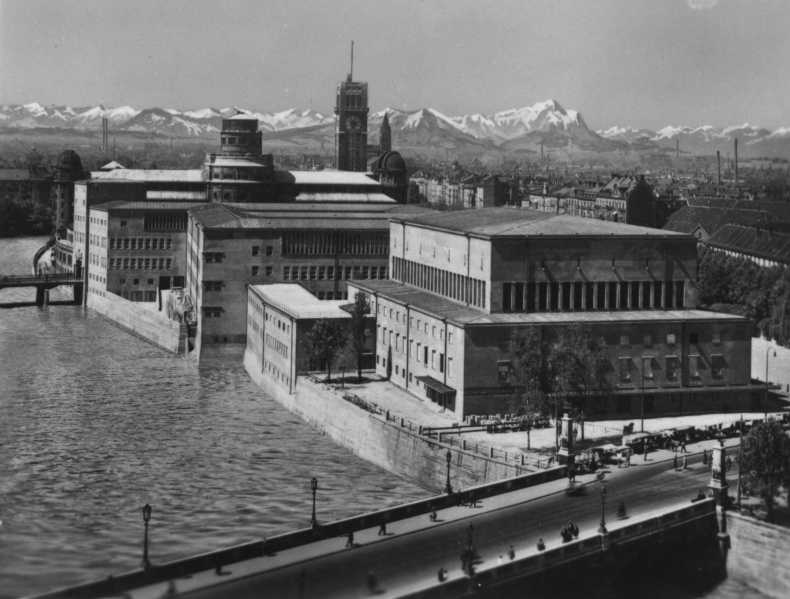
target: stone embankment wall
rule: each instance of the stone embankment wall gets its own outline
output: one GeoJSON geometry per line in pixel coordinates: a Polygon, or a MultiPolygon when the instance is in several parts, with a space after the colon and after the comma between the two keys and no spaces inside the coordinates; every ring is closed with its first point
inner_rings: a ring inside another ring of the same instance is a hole
{"type": "MultiPolygon", "coordinates": [[[[292,394],[269,379],[261,372],[254,356],[247,351],[244,362],[245,368],[255,383],[276,400],[315,428],[330,436],[334,441],[367,461],[410,480],[422,487],[435,492],[442,492],[446,485],[447,469],[446,454],[448,446],[431,440],[377,414],[370,413],[346,400],[320,384],[299,377],[296,393],[292,394]]],[[[509,463],[452,447],[450,472],[452,488],[457,490],[529,473],[527,469],[515,462],[509,463]]],[[[546,471],[547,476],[544,482],[564,476],[564,467],[546,471]]]]}
{"type": "Polygon", "coordinates": [[[164,312],[155,312],[140,305],[108,292],[106,298],[93,294],[88,295],[88,307],[95,310],[123,329],[169,352],[176,354],[183,354],[187,337],[186,326],[169,319],[164,312]]]}
{"type": "Polygon", "coordinates": [[[727,527],[730,537],[730,548],[727,558],[727,569],[728,577],[747,585],[770,597],[785,599],[790,596],[790,565],[787,560],[790,553],[790,532],[787,528],[766,523],[728,510],[727,515],[727,527]]]}

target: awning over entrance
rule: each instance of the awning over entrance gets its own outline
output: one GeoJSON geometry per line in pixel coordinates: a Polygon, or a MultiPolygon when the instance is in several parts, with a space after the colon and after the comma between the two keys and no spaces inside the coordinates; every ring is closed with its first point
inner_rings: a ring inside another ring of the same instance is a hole
{"type": "Polygon", "coordinates": [[[442,394],[447,393],[455,393],[456,390],[446,385],[430,376],[417,376],[416,379],[435,391],[442,394]]]}

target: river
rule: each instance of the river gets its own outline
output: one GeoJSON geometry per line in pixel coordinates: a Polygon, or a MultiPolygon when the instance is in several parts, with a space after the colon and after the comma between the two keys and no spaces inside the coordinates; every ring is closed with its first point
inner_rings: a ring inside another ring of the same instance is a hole
{"type": "MultiPolygon", "coordinates": [[[[142,505],[151,503],[150,556],[153,563],[234,544],[308,525],[311,513],[310,478],[318,478],[317,511],[319,520],[331,520],[428,496],[423,490],[354,456],[299,420],[252,384],[238,361],[199,364],[166,353],[116,327],[92,311],[69,305],[34,306],[34,289],[0,289],[0,599],[20,596],[139,567],[143,539],[142,505]],[[3,307],[26,302],[28,306],[3,307]]],[[[604,596],[688,599],[763,598],[758,592],[728,579],[711,591],[696,593],[635,571],[604,596]]],[[[0,274],[30,273],[30,260],[45,238],[0,239],[0,274]]],[[[51,300],[68,300],[71,292],[55,290],[51,300]]]]}
{"type": "MultiPolygon", "coordinates": [[[[52,305],[45,309],[30,305],[0,310],[0,597],[14,597],[129,570],[141,564],[143,530],[141,507],[149,502],[154,510],[150,524],[151,559],[155,562],[242,542],[307,525],[312,512],[311,477],[318,478],[317,511],[319,520],[331,520],[427,496],[426,491],[360,459],[305,424],[265,394],[250,381],[238,360],[198,365],[189,360],[166,353],[112,325],[96,313],[77,306],[52,305]]],[[[44,238],[0,239],[0,274],[30,273],[30,260],[44,238]]],[[[34,289],[0,289],[0,304],[34,302],[34,289]]],[[[52,301],[69,299],[70,291],[53,291],[52,301]]]]}

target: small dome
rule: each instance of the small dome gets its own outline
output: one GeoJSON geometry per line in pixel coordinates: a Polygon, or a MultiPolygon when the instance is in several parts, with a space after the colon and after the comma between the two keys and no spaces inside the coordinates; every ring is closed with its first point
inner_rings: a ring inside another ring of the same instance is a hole
{"type": "Polygon", "coordinates": [[[406,171],[406,165],[404,160],[398,152],[392,151],[388,151],[379,156],[375,166],[374,171],[380,170],[395,171],[406,171]]]}
{"type": "Polygon", "coordinates": [[[61,153],[58,158],[55,166],[62,169],[70,169],[82,171],[82,166],[80,156],[73,150],[66,150],[61,153]]]}

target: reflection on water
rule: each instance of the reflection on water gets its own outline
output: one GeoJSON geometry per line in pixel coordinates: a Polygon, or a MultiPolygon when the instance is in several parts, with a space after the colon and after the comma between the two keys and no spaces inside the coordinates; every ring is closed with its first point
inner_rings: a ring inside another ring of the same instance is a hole
{"type": "MultiPolygon", "coordinates": [[[[150,534],[152,560],[158,561],[245,541],[307,525],[311,508],[310,477],[319,478],[318,519],[338,518],[426,496],[426,492],[350,454],[288,412],[253,385],[237,361],[202,365],[168,354],[124,332],[91,311],[75,306],[57,305],[45,309],[31,306],[0,310],[0,596],[16,596],[134,568],[140,563],[143,527],[140,509],[147,501],[153,506],[150,534]]],[[[29,259],[44,239],[0,240],[0,274],[29,272],[29,259]]],[[[0,289],[0,304],[34,301],[33,289],[0,289]]],[[[53,291],[52,300],[70,299],[70,291],[53,291]]]]}

